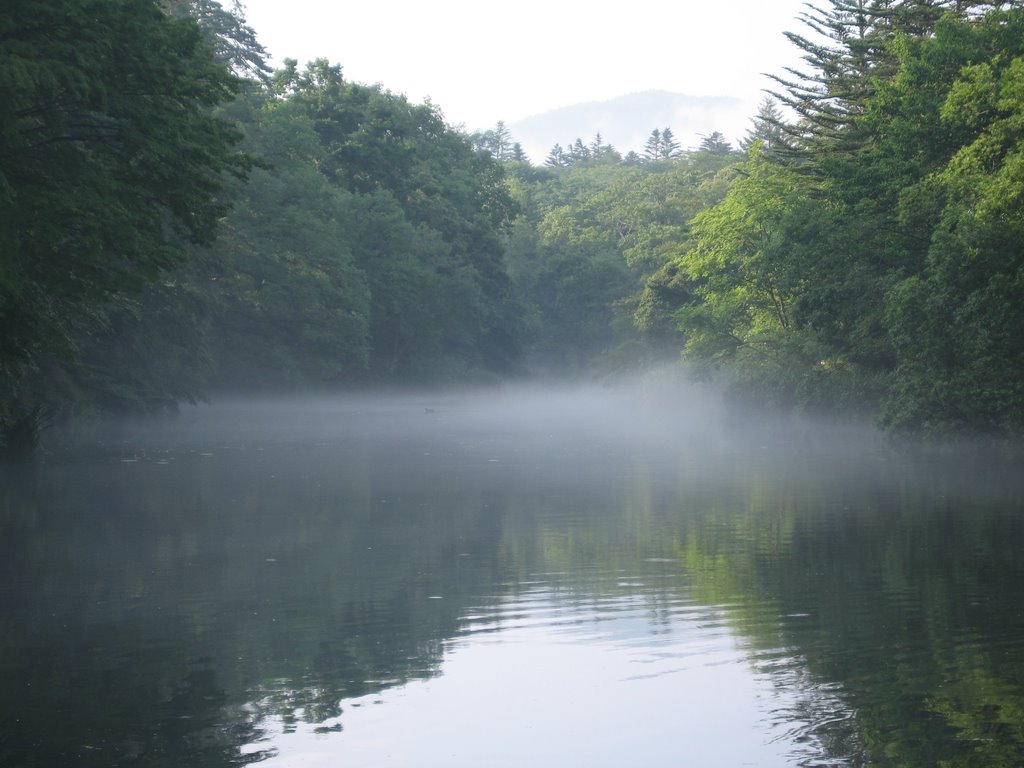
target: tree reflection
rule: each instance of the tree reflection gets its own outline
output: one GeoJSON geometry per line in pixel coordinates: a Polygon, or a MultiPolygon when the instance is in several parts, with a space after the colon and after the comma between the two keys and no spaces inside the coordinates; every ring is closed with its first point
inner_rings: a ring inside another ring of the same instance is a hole
{"type": "Polygon", "coordinates": [[[229,765],[261,760],[274,753],[265,729],[342,728],[344,702],[441,672],[446,648],[481,614],[544,583],[545,597],[572,611],[643,607],[649,634],[668,633],[687,611],[717,618],[744,644],[752,669],[788,695],[767,712],[776,734],[794,744],[793,762],[810,765],[1011,766],[1024,761],[1024,638],[1021,488],[997,460],[950,455],[919,459],[880,449],[865,463],[863,450],[810,441],[784,451],[710,444],[683,452],[644,450],[631,445],[575,455],[560,444],[542,446],[560,461],[507,450],[496,464],[458,440],[444,437],[356,441],[337,446],[285,445],[263,452],[227,445],[210,456],[185,453],[149,454],[132,463],[46,465],[0,483],[2,599],[0,763],[15,765],[229,765]]]}

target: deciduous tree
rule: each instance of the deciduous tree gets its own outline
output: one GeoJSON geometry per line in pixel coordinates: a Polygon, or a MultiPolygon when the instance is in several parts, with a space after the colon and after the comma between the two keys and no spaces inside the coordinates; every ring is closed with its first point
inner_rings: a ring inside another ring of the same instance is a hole
{"type": "Polygon", "coordinates": [[[0,360],[0,420],[9,424],[34,406],[34,393],[25,389],[25,380],[50,355],[74,358],[79,336],[103,325],[107,310],[135,294],[184,259],[183,241],[209,242],[227,206],[221,196],[226,175],[243,173],[247,161],[232,149],[241,136],[234,125],[211,114],[211,108],[235,95],[240,81],[215,61],[194,20],[167,17],[151,0],[60,0],[9,3],[0,19],[0,186],[0,315],[3,325],[0,360]]]}

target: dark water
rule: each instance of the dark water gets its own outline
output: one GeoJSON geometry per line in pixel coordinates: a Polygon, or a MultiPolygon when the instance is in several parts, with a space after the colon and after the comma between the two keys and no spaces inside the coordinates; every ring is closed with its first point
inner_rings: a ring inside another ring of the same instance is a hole
{"type": "Polygon", "coordinates": [[[682,391],[668,403],[640,390],[582,392],[240,403],[190,410],[173,422],[129,427],[30,467],[5,468],[0,493],[0,766],[225,766],[265,760],[268,767],[515,766],[1024,766],[1024,481],[1018,460],[967,448],[900,450],[864,430],[722,422],[713,403],[682,391]]]}

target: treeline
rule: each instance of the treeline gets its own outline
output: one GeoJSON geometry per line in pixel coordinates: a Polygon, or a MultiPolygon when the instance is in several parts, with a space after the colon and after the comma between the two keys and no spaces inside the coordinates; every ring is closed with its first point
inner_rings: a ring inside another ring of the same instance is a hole
{"type": "Polygon", "coordinates": [[[777,77],[775,98],[797,116],[788,123],[768,114],[762,122],[774,129],[773,141],[752,147],[722,202],[693,219],[688,240],[660,272],[680,276],[693,297],[669,307],[685,338],[684,353],[696,366],[727,367],[740,386],[777,403],[833,409],[839,406],[869,411],[891,430],[933,433],[971,431],[1019,435],[1024,425],[1024,10],[1019,3],[835,1],[804,15],[808,35],[789,35],[802,52],[806,68],[777,77]]]}
{"type": "Polygon", "coordinates": [[[892,431],[933,434],[968,432],[1018,436],[1024,426],[1024,12],[1019,3],[835,0],[803,15],[806,33],[789,35],[803,53],[804,68],[776,76],[774,93],[763,105],[737,157],[717,140],[696,151],[658,154],[655,134],[645,162],[631,163],[596,144],[553,149],[545,170],[513,170],[527,221],[517,223],[510,245],[509,268],[537,315],[532,329],[542,352],[562,356],[603,354],[626,363],[661,350],[680,351],[694,372],[724,381],[736,395],[783,408],[871,415],[892,431]]]}
{"type": "Polygon", "coordinates": [[[502,227],[511,218],[512,204],[500,164],[447,125],[436,107],[414,104],[379,87],[350,83],[326,60],[270,73],[263,50],[240,14],[210,0],[57,0],[13,5],[0,22],[0,163],[0,222],[4,265],[0,273],[0,422],[10,451],[28,450],[45,422],[76,412],[155,412],[213,391],[426,381],[480,380],[507,374],[517,365],[516,312],[503,259],[502,227]]]}
{"type": "MultiPolygon", "coordinates": [[[[653,306],[646,286],[689,238],[689,221],[724,197],[738,154],[702,148],[636,163],[622,156],[597,136],[587,155],[562,164],[539,167],[517,162],[507,163],[508,185],[520,213],[509,228],[506,257],[510,278],[523,311],[522,348],[528,370],[549,374],[618,374],[677,357],[684,341],[669,310],[653,306]]],[[[667,298],[676,292],[675,285],[650,289],[667,298]]]]}
{"type": "Polygon", "coordinates": [[[599,136],[554,147],[542,167],[530,164],[503,124],[471,136],[446,124],[438,108],[344,79],[341,68],[322,60],[273,72],[241,12],[210,0],[57,0],[14,4],[0,21],[0,323],[0,423],[9,451],[31,445],[45,420],[83,412],[151,412],[219,390],[489,381],[530,371],[562,374],[628,370],[681,354],[693,371],[725,381],[733,391],[783,408],[870,413],[894,431],[1020,433],[1024,392],[1024,154],[1024,10],[1016,3],[836,0],[803,15],[806,32],[789,36],[804,54],[805,68],[782,74],[737,150],[716,132],[684,151],[669,128],[654,129],[641,152],[620,153],[599,136]]]}
{"type": "MultiPolygon", "coordinates": [[[[605,143],[599,131],[591,142],[586,145],[580,137],[565,148],[556,143],[547,156],[544,165],[553,168],[563,168],[585,163],[600,162],[622,163],[632,165],[680,158],[685,154],[669,126],[662,129],[654,128],[644,144],[642,155],[631,149],[623,156],[610,144],[605,143]]],[[[733,149],[722,134],[717,131],[703,137],[697,150],[720,154],[729,154],[733,149]]]]}

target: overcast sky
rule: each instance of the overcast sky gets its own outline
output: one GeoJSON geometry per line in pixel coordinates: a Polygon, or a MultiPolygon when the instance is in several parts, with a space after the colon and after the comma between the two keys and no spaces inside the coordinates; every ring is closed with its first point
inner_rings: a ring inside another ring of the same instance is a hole
{"type": "Polygon", "coordinates": [[[558,107],[653,89],[696,95],[736,96],[755,109],[768,82],[761,74],[797,63],[797,51],[781,33],[800,28],[796,19],[804,0],[729,0],[722,2],[684,0],[606,4],[573,0],[517,0],[503,3],[460,0],[360,0],[351,3],[326,0],[243,0],[249,22],[277,65],[285,56],[304,62],[320,56],[342,65],[346,80],[380,84],[417,102],[428,99],[441,108],[448,122],[473,130],[491,127],[498,120],[511,122],[558,107]]]}

